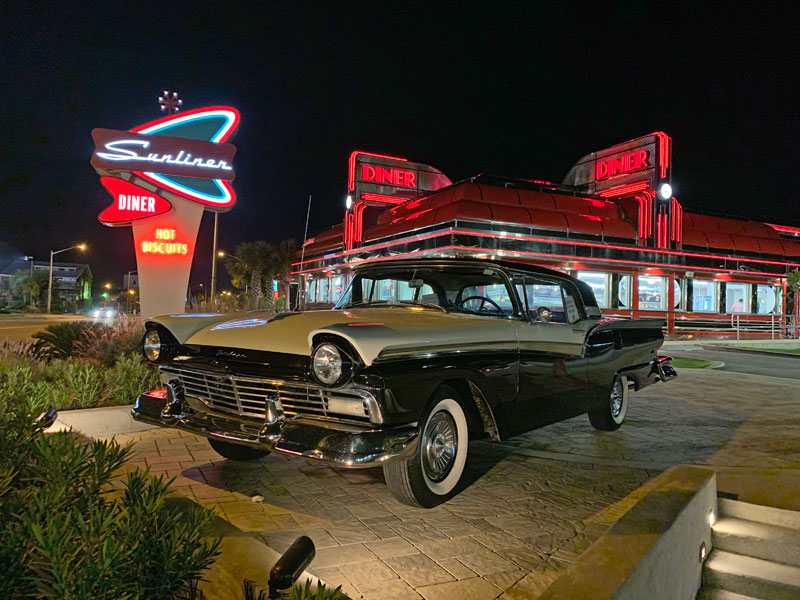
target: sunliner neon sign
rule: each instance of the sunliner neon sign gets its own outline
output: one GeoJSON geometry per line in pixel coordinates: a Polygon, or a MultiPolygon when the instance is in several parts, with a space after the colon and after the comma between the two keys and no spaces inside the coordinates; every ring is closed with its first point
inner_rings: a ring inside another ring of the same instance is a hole
{"type": "Polygon", "coordinates": [[[147,162],[172,165],[181,165],[209,169],[219,169],[231,171],[232,167],[224,160],[216,161],[212,158],[192,158],[192,154],[180,150],[174,158],[172,154],[160,154],[151,152],[146,155],[140,155],[135,151],[123,146],[136,146],[146,149],[150,146],[150,142],[142,140],[132,140],[128,139],[105,143],[104,147],[112,152],[97,152],[99,157],[112,161],[130,161],[147,162]]]}

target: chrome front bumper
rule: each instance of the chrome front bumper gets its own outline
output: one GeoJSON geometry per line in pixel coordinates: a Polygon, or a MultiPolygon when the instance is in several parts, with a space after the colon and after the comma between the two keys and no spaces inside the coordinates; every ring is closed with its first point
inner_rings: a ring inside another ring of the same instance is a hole
{"type": "Polygon", "coordinates": [[[334,422],[327,423],[316,419],[297,416],[285,419],[268,416],[266,422],[192,408],[179,391],[169,390],[166,398],[145,393],[139,396],[131,412],[134,420],[162,426],[177,428],[218,440],[320,461],[334,466],[352,468],[376,467],[392,459],[413,454],[418,443],[419,429],[412,426],[378,429],[359,428],[334,422]]]}

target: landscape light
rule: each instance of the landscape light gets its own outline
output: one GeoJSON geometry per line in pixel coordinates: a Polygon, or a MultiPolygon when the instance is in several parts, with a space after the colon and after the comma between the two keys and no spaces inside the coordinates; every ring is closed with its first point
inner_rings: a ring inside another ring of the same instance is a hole
{"type": "Polygon", "coordinates": [[[660,196],[663,200],[669,200],[672,196],[672,192],[673,194],[672,188],[670,184],[665,182],[660,185],[658,192],[660,196]]]}

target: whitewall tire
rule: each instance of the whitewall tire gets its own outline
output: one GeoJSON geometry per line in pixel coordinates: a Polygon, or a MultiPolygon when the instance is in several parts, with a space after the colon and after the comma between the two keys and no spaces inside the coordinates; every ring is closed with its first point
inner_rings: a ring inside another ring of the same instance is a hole
{"type": "Polygon", "coordinates": [[[429,508],[437,505],[454,495],[464,472],[468,450],[469,433],[466,416],[458,394],[448,386],[442,386],[434,395],[420,420],[420,435],[415,453],[407,458],[393,461],[384,465],[384,473],[387,484],[394,497],[403,503],[415,506],[429,508]]]}
{"type": "Polygon", "coordinates": [[[629,390],[628,379],[623,375],[615,375],[607,400],[602,407],[589,412],[589,420],[593,427],[599,430],[608,431],[612,431],[618,429],[624,421],[627,413],[629,390]]]}

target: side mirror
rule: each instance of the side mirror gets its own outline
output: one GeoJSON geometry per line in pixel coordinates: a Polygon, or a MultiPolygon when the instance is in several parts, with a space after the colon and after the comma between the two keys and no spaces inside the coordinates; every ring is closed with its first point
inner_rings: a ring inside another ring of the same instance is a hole
{"type": "Polygon", "coordinates": [[[536,312],[537,316],[537,321],[545,323],[550,323],[552,320],[552,313],[550,309],[546,306],[542,306],[537,308],[536,312]]]}

